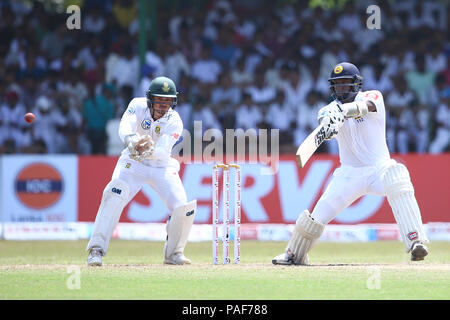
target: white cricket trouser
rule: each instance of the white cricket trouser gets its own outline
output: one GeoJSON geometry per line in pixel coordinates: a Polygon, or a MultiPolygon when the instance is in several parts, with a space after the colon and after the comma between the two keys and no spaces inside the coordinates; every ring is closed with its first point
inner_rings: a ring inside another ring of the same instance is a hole
{"type": "Polygon", "coordinates": [[[112,179],[120,179],[128,183],[130,190],[129,198],[127,202],[131,201],[135,195],[139,192],[145,183],[151,187],[157,192],[161,199],[171,213],[177,207],[187,204],[187,196],[183,185],[178,173],[179,169],[179,166],[154,167],[146,166],[136,161],[131,160],[126,156],[121,156],[119,159],[113,172],[112,179]]]}
{"type": "MultiPolygon", "coordinates": [[[[146,166],[125,156],[121,156],[118,161],[114,170],[111,181],[120,181],[128,186],[128,197],[123,199],[124,206],[130,202],[146,183],[156,191],[170,212],[173,212],[175,208],[186,205],[187,203],[187,196],[183,185],[178,173],[179,169],[179,165],[174,158],[172,163],[165,167],[154,167],[146,166]]],[[[97,214],[95,225],[87,250],[95,246],[100,247],[106,254],[109,244],[110,238],[120,218],[122,210],[100,210],[97,214]]],[[[107,204],[104,204],[103,201],[108,201],[103,199],[100,208],[108,208],[107,204]]]]}
{"type": "Polygon", "coordinates": [[[381,196],[386,196],[382,179],[382,174],[385,168],[390,164],[395,163],[393,159],[379,167],[358,167],[342,166],[336,169],[330,182],[325,191],[318,201],[311,215],[315,220],[326,225],[333,220],[336,216],[360,197],[369,194],[373,194],[381,196]]]}

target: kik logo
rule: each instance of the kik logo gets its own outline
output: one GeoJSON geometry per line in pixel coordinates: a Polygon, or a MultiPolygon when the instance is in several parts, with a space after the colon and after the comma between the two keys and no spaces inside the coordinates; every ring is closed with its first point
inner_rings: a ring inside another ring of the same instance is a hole
{"type": "Polygon", "coordinates": [[[112,192],[120,195],[122,191],[123,190],[113,187],[112,190],[112,192]]]}

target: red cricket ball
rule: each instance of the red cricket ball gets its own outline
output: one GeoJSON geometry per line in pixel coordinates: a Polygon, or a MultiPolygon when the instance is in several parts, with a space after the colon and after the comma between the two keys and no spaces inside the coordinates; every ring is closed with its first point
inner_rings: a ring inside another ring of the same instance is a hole
{"type": "Polygon", "coordinates": [[[24,118],[26,122],[31,124],[32,123],[33,123],[35,119],[35,115],[34,114],[30,112],[31,113],[26,113],[24,117],[24,118]]]}

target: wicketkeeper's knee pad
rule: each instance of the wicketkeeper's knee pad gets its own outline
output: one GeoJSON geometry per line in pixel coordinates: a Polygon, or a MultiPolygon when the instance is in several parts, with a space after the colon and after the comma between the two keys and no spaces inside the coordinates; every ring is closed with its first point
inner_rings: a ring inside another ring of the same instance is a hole
{"type": "Polygon", "coordinates": [[[406,252],[410,251],[413,243],[417,241],[428,242],[428,240],[424,231],[419,207],[414,194],[414,189],[407,169],[403,164],[397,163],[386,169],[382,177],[383,182],[387,199],[391,207],[401,235],[402,240],[404,243],[406,248],[406,252]]]}
{"type": "Polygon", "coordinates": [[[110,239],[115,228],[120,218],[122,211],[129,201],[129,187],[128,183],[120,179],[114,179],[108,183],[104,190],[100,206],[98,210],[91,239],[87,247],[87,251],[94,246],[101,247],[104,253],[107,251],[110,239]]]}
{"type": "Polygon", "coordinates": [[[307,209],[300,214],[298,218],[292,235],[288,243],[287,250],[291,252],[294,256],[294,264],[307,264],[307,254],[314,244],[316,240],[320,237],[324,230],[325,225],[321,223],[314,220],[307,209]]]}
{"type": "Polygon", "coordinates": [[[178,253],[183,253],[185,247],[187,242],[192,225],[194,220],[197,203],[195,199],[185,205],[175,208],[170,217],[166,227],[167,233],[167,240],[164,247],[164,254],[166,258],[170,258],[173,254],[178,253]]]}

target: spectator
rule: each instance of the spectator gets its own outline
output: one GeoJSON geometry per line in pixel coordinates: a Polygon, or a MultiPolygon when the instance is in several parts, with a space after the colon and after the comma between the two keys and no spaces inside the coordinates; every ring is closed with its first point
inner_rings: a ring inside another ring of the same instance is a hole
{"type": "Polygon", "coordinates": [[[201,58],[195,61],[192,65],[192,74],[191,74],[194,79],[198,79],[202,83],[214,84],[217,83],[218,77],[222,70],[221,66],[216,60],[212,59],[210,54],[211,52],[210,48],[204,46],[202,49],[201,58]]]}
{"type": "Polygon", "coordinates": [[[200,95],[193,105],[194,105],[193,116],[192,121],[200,121],[201,123],[203,132],[195,132],[199,136],[194,137],[198,139],[203,139],[203,134],[206,130],[211,129],[216,129],[221,131],[222,128],[217,118],[217,116],[213,109],[209,105],[208,107],[206,96],[200,95]]]}
{"type": "Polygon", "coordinates": [[[415,60],[416,66],[416,70],[413,70],[406,73],[406,77],[408,84],[409,88],[415,92],[418,98],[420,103],[425,104],[429,101],[434,83],[435,77],[435,73],[429,70],[425,70],[425,60],[423,55],[418,55],[415,60]]]}
{"type": "Polygon", "coordinates": [[[417,29],[421,27],[426,27],[435,28],[438,26],[437,23],[438,21],[434,18],[430,7],[426,6],[421,2],[417,1],[412,9],[409,13],[408,24],[409,29],[417,29]]]}
{"type": "Polygon", "coordinates": [[[169,42],[165,45],[167,45],[167,54],[164,59],[164,70],[166,75],[176,83],[179,83],[180,73],[190,74],[190,67],[189,63],[183,53],[177,49],[177,47],[173,43],[169,42]]]}
{"type": "Polygon", "coordinates": [[[303,76],[303,82],[310,84],[311,88],[309,91],[312,89],[318,91],[322,95],[328,95],[330,91],[329,86],[328,77],[321,77],[318,71],[316,70],[320,70],[320,61],[317,59],[311,59],[306,61],[306,65],[301,67],[303,72],[300,73],[301,77],[303,76]]]}
{"type": "Polygon", "coordinates": [[[220,28],[217,40],[213,44],[211,50],[211,57],[216,60],[224,66],[229,67],[235,60],[237,52],[237,49],[233,42],[233,34],[231,29],[225,26],[220,28]]]}
{"type": "MultiPolygon", "coordinates": [[[[386,108],[387,114],[386,120],[387,124],[387,128],[386,133],[389,150],[394,153],[397,149],[396,139],[399,124],[398,122],[403,112],[415,103],[416,97],[414,93],[408,88],[407,83],[403,76],[398,76],[394,79],[395,89],[388,93],[385,97],[386,108]]],[[[404,151],[405,145],[402,150],[404,151]]]]}
{"type": "Polygon", "coordinates": [[[255,23],[244,14],[244,12],[238,12],[237,15],[237,20],[235,24],[234,23],[235,38],[239,44],[252,39],[256,31],[256,27],[255,23]]]}
{"type": "Polygon", "coordinates": [[[65,24],[61,23],[62,24],[57,24],[56,30],[47,31],[41,42],[40,49],[48,56],[50,63],[55,63],[59,59],[60,59],[66,47],[72,45],[74,41],[73,38],[68,35],[68,30],[65,24]]]}
{"type": "Polygon", "coordinates": [[[434,139],[430,142],[429,153],[436,154],[450,151],[450,89],[448,89],[441,93],[440,103],[435,114],[436,127],[434,139]]]}
{"type": "Polygon", "coordinates": [[[446,55],[447,61],[446,65],[448,66],[446,68],[442,73],[446,80],[446,84],[450,86],[450,53],[449,51],[446,55]]]}
{"type": "Polygon", "coordinates": [[[364,86],[366,90],[377,90],[381,91],[385,96],[393,89],[393,85],[386,71],[385,66],[381,63],[376,63],[373,67],[362,69],[366,71],[363,75],[364,81],[364,86]]]}
{"type": "Polygon", "coordinates": [[[115,65],[114,70],[111,81],[116,83],[117,87],[129,86],[129,87],[133,88],[133,91],[137,89],[139,72],[139,61],[138,57],[134,54],[131,46],[126,45],[123,49],[123,55],[120,56],[115,65]]]}
{"type": "Polygon", "coordinates": [[[318,29],[317,32],[317,37],[328,43],[330,42],[337,41],[342,41],[344,37],[343,33],[340,28],[336,28],[335,24],[335,20],[331,19],[325,19],[318,29]]]}
{"type": "Polygon", "coordinates": [[[59,142],[58,144],[60,153],[65,153],[90,154],[90,144],[82,130],[83,120],[82,114],[76,107],[76,101],[69,92],[62,92],[56,100],[57,111],[62,120],[58,124],[57,129],[59,133],[59,142]]]}
{"type": "Polygon", "coordinates": [[[247,93],[243,93],[243,99],[241,104],[237,107],[236,114],[236,129],[242,129],[245,131],[249,129],[257,129],[258,123],[263,120],[260,111],[258,107],[254,102],[251,95],[247,93]]]}
{"type": "Polygon", "coordinates": [[[288,102],[292,109],[296,109],[298,105],[299,105],[305,102],[307,94],[312,88],[312,83],[304,81],[300,78],[300,74],[297,69],[291,69],[289,73],[289,77],[287,86],[285,88],[285,95],[288,102]]]}
{"type": "Polygon", "coordinates": [[[58,153],[61,151],[62,135],[57,129],[57,127],[63,125],[65,121],[59,110],[54,108],[53,101],[43,95],[37,98],[35,111],[36,119],[33,125],[33,140],[42,140],[48,153],[58,153]]]}
{"type": "Polygon", "coordinates": [[[255,84],[248,86],[245,90],[246,93],[250,94],[253,103],[258,104],[262,104],[267,103],[274,99],[276,94],[275,88],[271,87],[266,84],[264,71],[260,69],[256,72],[255,77],[255,84]]]}
{"type": "Polygon", "coordinates": [[[114,118],[115,114],[114,105],[101,94],[95,94],[95,86],[91,83],[88,87],[89,93],[83,104],[82,114],[87,131],[87,136],[91,146],[92,154],[106,154],[106,149],[107,136],[106,133],[106,125],[107,121],[114,118]]]}
{"type": "Polygon", "coordinates": [[[356,30],[360,30],[365,26],[363,25],[362,25],[353,1],[349,1],[345,3],[343,14],[340,15],[337,21],[337,27],[345,32],[350,34],[354,31],[356,30]]]}
{"type": "Polygon", "coordinates": [[[306,101],[303,102],[295,107],[293,115],[295,121],[293,134],[294,136],[294,144],[298,146],[302,143],[305,138],[318,126],[317,115],[318,110],[327,104],[322,98],[319,92],[314,90],[309,92],[306,101]]]}
{"type": "Polygon", "coordinates": [[[22,135],[23,137],[23,130],[27,125],[22,117],[25,113],[25,107],[21,101],[19,101],[19,96],[17,92],[9,88],[5,95],[5,99],[4,103],[0,107],[0,143],[3,144],[8,140],[13,141],[7,143],[9,148],[13,145],[16,147],[20,147],[23,142],[22,135]]]}
{"type": "Polygon", "coordinates": [[[152,48],[152,50],[148,50],[145,56],[145,64],[150,70],[154,77],[161,76],[165,74],[166,70],[165,71],[164,53],[164,49],[165,49],[164,45],[159,48],[152,48]]]}
{"type": "Polygon", "coordinates": [[[231,79],[233,84],[240,86],[245,86],[249,84],[254,81],[253,73],[249,72],[245,67],[245,57],[241,57],[237,60],[236,65],[231,71],[231,79]]]}
{"type": "Polygon", "coordinates": [[[444,52],[443,45],[437,42],[433,42],[430,44],[430,48],[429,52],[425,55],[425,69],[431,71],[435,73],[438,73],[447,69],[447,58],[444,52]]]}
{"type": "Polygon", "coordinates": [[[410,151],[413,151],[419,153],[423,153],[427,151],[429,137],[428,130],[429,112],[427,108],[419,103],[417,102],[411,107],[403,110],[399,118],[399,128],[397,136],[397,140],[398,152],[404,154],[410,151]]]}
{"type": "Polygon", "coordinates": [[[230,75],[228,72],[224,72],[220,78],[219,82],[217,87],[213,88],[211,94],[211,102],[214,104],[224,101],[229,101],[230,105],[233,106],[239,103],[241,99],[241,92],[238,86],[232,84],[230,75]]]}
{"type": "Polygon", "coordinates": [[[87,14],[83,24],[83,28],[88,32],[93,33],[98,35],[99,34],[105,29],[106,22],[101,12],[101,8],[94,6],[94,8],[93,6],[88,14],[87,14]]]}
{"type": "Polygon", "coordinates": [[[265,116],[265,121],[269,124],[271,128],[278,129],[280,130],[280,139],[283,143],[287,142],[292,144],[293,140],[291,129],[292,123],[295,122],[295,111],[292,107],[287,101],[284,91],[278,89],[275,100],[269,104],[268,110],[265,116]]]}
{"type": "Polygon", "coordinates": [[[112,9],[112,13],[121,28],[127,31],[130,24],[137,16],[137,2],[130,0],[115,0],[112,9]]]}

